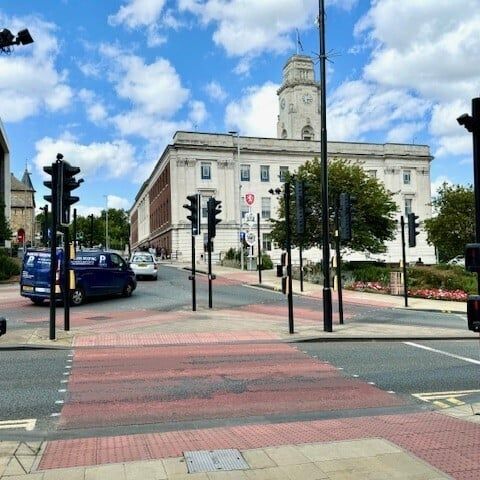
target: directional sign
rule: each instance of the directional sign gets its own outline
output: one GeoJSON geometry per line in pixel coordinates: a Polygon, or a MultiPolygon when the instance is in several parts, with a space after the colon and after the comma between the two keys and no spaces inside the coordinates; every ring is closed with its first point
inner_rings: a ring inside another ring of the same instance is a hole
{"type": "Polygon", "coordinates": [[[253,246],[255,244],[256,240],[256,234],[253,232],[247,232],[245,236],[245,240],[246,242],[249,246],[253,246]]]}
{"type": "Polygon", "coordinates": [[[254,203],[255,199],[255,195],[252,193],[247,193],[245,196],[245,201],[248,206],[252,206],[254,203]]]}
{"type": "Polygon", "coordinates": [[[245,215],[244,219],[245,223],[252,225],[256,223],[256,217],[254,213],[252,212],[247,212],[245,215]]]}

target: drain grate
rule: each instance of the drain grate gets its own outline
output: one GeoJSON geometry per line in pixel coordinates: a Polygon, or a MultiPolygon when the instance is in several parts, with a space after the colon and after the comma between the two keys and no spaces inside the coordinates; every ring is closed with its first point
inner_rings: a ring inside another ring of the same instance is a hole
{"type": "Polygon", "coordinates": [[[189,473],[196,473],[214,471],[225,471],[249,469],[250,468],[239,451],[236,449],[221,449],[223,450],[201,451],[192,451],[184,452],[184,457],[186,461],[189,473]]]}

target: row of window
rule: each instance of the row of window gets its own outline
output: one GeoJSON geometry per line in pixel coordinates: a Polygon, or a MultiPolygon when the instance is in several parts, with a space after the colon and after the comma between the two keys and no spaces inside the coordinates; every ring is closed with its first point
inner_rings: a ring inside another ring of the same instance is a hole
{"type": "MultiPolygon", "coordinates": [[[[266,220],[271,218],[271,197],[261,197],[261,218],[266,220]]],[[[208,196],[202,196],[201,201],[201,215],[202,219],[207,219],[208,217],[207,203],[209,198],[208,196]]],[[[250,211],[250,207],[245,203],[245,197],[241,197],[241,215],[243,220],[246,214],[250,211]]]]}
{"type": "MultiPolygon", "coordinates": [[[[410,185],[411,183],[412,176],[411,175],[411,170],[403,170],[402,172],[403,184],[406,185],[410,185]]],[[[377,176],[377,170],[367,170],[366,173],[372,178],[376,178],[377,176]]]]}
{"type": "MultiPolygon", "coordinates": [[[[212,176],[211,162],[201,162],[201,180],[211,180],[212,176]]],[[[242,181],[249,182],[251,179],[251,165],[247,164],[240,164],[240,180],[242,181]]],[[[270,165],[260,165],[260,180],[263,182],[270,182],[270,165]]],[[[286,175],[289,170],[289,166],[279,166],[279,178],[282,183],[286,180],[286,175]]]]}

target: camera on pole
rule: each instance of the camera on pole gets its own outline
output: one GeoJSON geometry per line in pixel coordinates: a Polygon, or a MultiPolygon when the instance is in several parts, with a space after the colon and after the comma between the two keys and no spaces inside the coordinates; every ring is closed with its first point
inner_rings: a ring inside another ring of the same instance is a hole
{"type": "MultiPolygon", "coordinates": [[[[468,329],[476,332],[480,332],[480,295],[469,295],[467,301],[467,317],[468,329]]],[[[480,243],[473,243],[471,244],[467,244],[465,250],[465,267],[467,271],[479,273],[480,271],[480,243]]]]}
{"type": "Polygon", "coordinates": [[[345,241],[352,241],[352,199],[349,193],[340,193],[339,200],[339,218],[340,236],[340,240],[345,241]]]}
{"type": "Polygon", "coordinates": [[[419,235],[418,227],[419,229],[419,223],[417,223],[418,218],[413,212],[408,214],[408,243],[409,247],[415,247],[416,245],[416,236],[419,235]]]}
{"type": "Polygon", "coordinates": [[[210,197],[207,203],[208,221],[208,237],[209,241],[216,236],[216,225],[220,223],[222,220],[216,217],[221,213],[220,204],[221,206],[221,201],[214,199],[216,198],[210,197]]]}
{"type": "Polygon", "coordinates": [[[191,226],[192,236],[199,235],[201,230],[201,224],[200,222],[201,218],[200,214],[201,202],[201,194],[188,195],[186,199],[190,201],[190,205],[184,203],[183,207],[190,211],[190,215],[187,216],[187,219],[191,222],[191,226]]]}

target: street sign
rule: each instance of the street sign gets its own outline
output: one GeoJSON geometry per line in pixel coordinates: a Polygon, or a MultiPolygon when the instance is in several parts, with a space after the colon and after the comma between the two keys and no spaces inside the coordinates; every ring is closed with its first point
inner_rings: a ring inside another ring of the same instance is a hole
{"type": "Polygon", "coordinates": [[[256,223],[256,217],[254,213],[252,212],[248,212],[245,214],[244,221],[244,222],[250,225],[252,225],[256,223]]]}
{"type": "Polygon", "coordinates": [[[242,242],[245,238],[245,234],[246,232],[244,231],[240,231],[240,239],[242,242]]]}
{"type": "Polygon", "coordinates": [[[245,240],[246,242],[249,246],[253,246],[255,244],[256,240],[256,234],[253,232],[247,232],[245,236],[245,240]]]}
{"type": "Polygon", "coordinates": [[[245,196],[245,202],[248,206],[252,206],[254,203],[255,199],[255,195],[252,193],[247,193],[245,196]]]}

